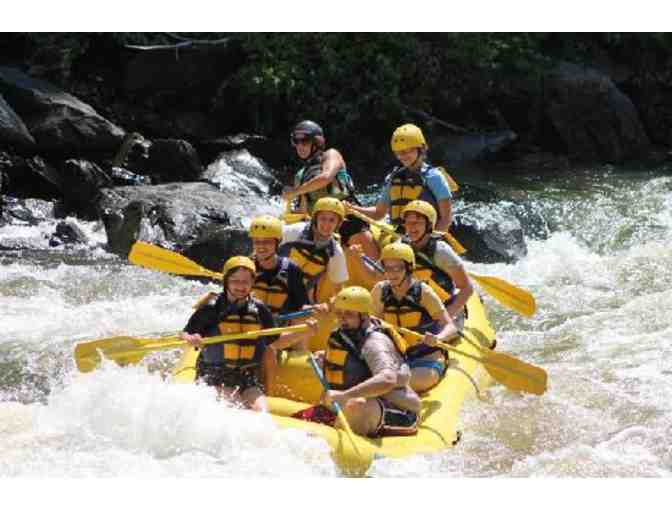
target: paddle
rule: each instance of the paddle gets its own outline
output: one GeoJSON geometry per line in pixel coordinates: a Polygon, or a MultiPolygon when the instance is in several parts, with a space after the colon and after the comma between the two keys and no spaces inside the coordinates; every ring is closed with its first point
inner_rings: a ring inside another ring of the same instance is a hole
{"type": "MultiPolygon", "coordinates": [[[[459,335],[477,348],[485,357],[475,356],[451,346],[444,342],[438,341],[439,347],[446,351],[455,353],[482,363],[490,375],[497,381],[506,387],[514,391],[520,391],[538,395],[542,395],[547,390],[547,374],[542,368],[532,365],[510,355],[503,353],[481,348],[460,332],[459,335]]],[[[390,325],[401,333],[420,341],[424,336],[406,328],[390,325]]]]}
{"type": "MultiPolygon", "coordinates": [[[[523,315],[530,317],[536,312],[536,306],[534,298],[530,293],[520,288],[515,286],[504,280],[496,277],[479,275],[469,272],[469,276],[479,283],[483,290],[494,298],[504,306],[523,315]]],[[[365,255],[362,255],[365,261],[374,269],[382,273],[384,269],[379,263],[365,255]]],[[[446,273],[436,266],[424,255],[420,254],[424,261],[432,268],[440,272],[449,277],[446,273]]]]}
{"type": "MultiPolygon", "coordinates": [[[[346,434],[350,440],[355,451],[358,456],[362,457],[355,441],[354,436],[346,417],[340,405],[336,402],[332,402],[332,405],[336,411],[338,419],[340,419],[346,434]]],[[[319,380],[325,391],[329,391],[330,387],[322,371],[317,363],[313,354],[309,354],[308,360],[312,368],[319,380]]]]}
{"type": "Polygon", "coordinates": [[[128,259],[133,264],[143,267],[173,274],[197,276],[205,277],[221,281],[223,277],[221,273],[210,271],[184,256],[167,249],[140,241],[133,243],[128,259]]]}
{"type": "MultiPolygon", "coordinates": [[[[75,353],[75,359],[78,369],[82,372],[89,372],[95,369],[101,361],[101,355],[122,365],[137,363],[148,353],[188,346],[188,343],[177,336],[171,336],[156,338],[142,338],[126,336],[120,336],[76,344],[75,353]]],[[[207,345],[232,340],[256,338],[260,336],[269,336],[287,332],[294,332],[303,331],[309,327],[304,324],[293,326],[264,329],[242,333],[237,333],[205,338],[201,341],[207,345]]]]}

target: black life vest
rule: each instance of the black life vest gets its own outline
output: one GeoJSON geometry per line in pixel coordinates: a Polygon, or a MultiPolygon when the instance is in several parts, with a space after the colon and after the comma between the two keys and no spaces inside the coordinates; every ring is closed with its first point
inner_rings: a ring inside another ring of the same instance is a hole
{"type": "Polygon", "coordinates": [[[419,249],[413,246],[408,238],[404,238],[404,242],[412,246],[415,254],[416,266],[413,275],[416,279],[427,283],[437,294],[444,304],[449,304],[454,299],[455,287],[451,277],[445,272],[439,269],[434,262],[434,259],[438,242],[445,242],[444,234],[434,232],[430,234],[428,241],[423,248],[419,249]]]}
{"type": "MultiPolygon", "coordinates": [[[[323,188],[304,194],[307,202],[308,212],[312,214],[312,210],[318,199],[325,197],[332,197],[341,200],[351,198],[354,194],[354,184],[352,179],[346,168],[342,168],[337,172],[333,181],[323,188]]],[[[307,160],[304,167],[299,170],[295,178],[295,188],[313,179],[322,173],[322,151],[307,160]]]]}
{"type": "MultiPolygon", "coordinates": [[[[421,304],[422,292],[422,282],[414,279],[406,293],[400,300],[395,296],[391,284],[387,281],[383,283],[381,297],[383,308],[383,319],[394,326],[400,326],[414,331],[418,333],[437,332],[438,324],[421,304]]],[[[412,337],[402,334],[407,345],[406,354],[410,360],[440,350],[436,347],[431,347],[412,337]]]]}
{"type": "Polygon", "coordinates": [[[401,214],[405,206],[410,202],[414,200],[423,200],[430,203],[434,207],[438,214],[439,208],[437,199],[428,186],[424,175],[431,167],[424,162],[421,170],[411,170],[405,167],[398,167],[393,170],[388,178],[390,182],[390,220],[393,225],[400,225],[404,222],[401,214]]]}
{"type": "Polygon", "coordinates": [[[292,260],[305,275],[304,280],[307,289],[313,288],[318,278],[326,269],[330,259],[334,256],[336,248],[336,242],[333,238],[328,241],[319,247],[314,240],[314,236],[312,223],[308,223],[297,240],[281,244],[278,250],[278,254],[285,256],[292,260]]]}
{"type": "Polygon", "coordinates": [[[386,328],[372,317],[369,326],[365,329],[345,332],[340,328],[332,333],[327,343],[324,361],[324,375],[331,388],[337,390],[346,390],[369,379],[372,375],[370,370],[361,352],[365,342],[373,332],[381,332],[391,339],[401,356],[405,359],[406,347],[405,341],[396,331],[386,328]]]}
{"type": "Polygon", "coordinates": [[[254,296],[266,305],[270,309],[272,314],[277,314],[282,312],[290,293],[289,268],[291,261],[285,257],[279,257],[279,267],[271,270],[264,270],[257,262],[257,275],[252,290],[254,296]]]}
{"type": "MultiPolygon", "coordinates": [[[[200,355],[203,362],[210,364],[222,364],[233,369],[244,369],[256,367],[260,363],[265,343],[265,337],[256,337],[258,338],[234,340],[205,346],[200,355]]],[[[265,305],[251,295],[242,305],[228,303],[223,292],[214,304],[217,319],[217,330],[219,334],[226,334],[253,331],[257,331],[264,328],[260,312],[260,308],[265,305]]]]}

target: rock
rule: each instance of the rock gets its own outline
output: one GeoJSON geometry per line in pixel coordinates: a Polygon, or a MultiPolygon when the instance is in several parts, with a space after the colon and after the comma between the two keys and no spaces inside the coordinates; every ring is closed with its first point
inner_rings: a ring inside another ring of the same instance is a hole
{"type": "Polygon", "coordinates": [[[78,159],[68,159],[61,165],[61,175],[64,183],[63,192],[65,200],[65,204],[67,208],[81,214],[86,218],[96,218],[95,206],[93,202],[100,189],[105,187],[109,187],[113,185],[112,178],[106,173],[96,164],[86,160],[78,159]]]}
{"type": "Polygon", "coordinates": [[[48,82],[30,77],[18,69],[0,66],[0,91],[14,110],[23,120],[36,142],[38,150],[43,151],[55,152],[63,154],[113,151],[117,149],[124,135],[124,131],[101,116],[90,106],[48,82]]]}
{"type": "Polygon", "coordinates": [[[265,162],[251,155],[247,149],[239,149],[220,154],[219,158],[209,166],[200,178],[218,187],[222,190],[228,190],[232,192],[243,189],[259,194],[280,194],[282,187],[281,183],[274,176],[272,170],[265,162]]]}
{"type": "Polygon", "coordinates": [[[54,247],[63,245],[80,244],[88,244],[88,238],[81,228],[72,221],[66,221],[68,220],[59,222],[56,226],[55,231],[49,238],[49,246],[54,247]]]}
{"type": "Polygon", "coordinates": [[[515,215],[505,210],[503,206],[490,204],[486,206],[475,204],[469,204],[460,210],[460,214],[456,214],[453,226],[451,231],[455,237],[468,251],[464,256],[467,260],[480,263],[514,262],[527,255],[527,249],[521,224],[515,215]]]}
{"type": "MultiPolygon", "coordinates": [[[[644,130],[638,114],[631,100],[616,87],[610,78],[593,69],[569,63],[561,63],[547,76],[544,86],[544,111],[555,132],[550,136],[557,136],[569,155],[575,159],[618,162],[640,156],[650,149],[650,142],[644,130]]],[[[551,139],[547,144],[558,147],[556,142],[551,139]]]]}
{"type": "Polygon", "coordinates": [[[199,156],[193,146],[188,142],[183,140],[165,139],[160,139],[154,141],[149,150],[149,157],[147,163],[149,171],[153,177],[155,182],[193,181],[198,179],[203,171],[199,156]]]}
{"type": "Polygon", "coordinates": [[[33,226],[47,220],[56,218],[62,214],[62,207],[58,202],[35,199],[21,199],[4,195],[0,195],[0,224],[6,225],[33,226]]]}
{"type": "Polygon", "coordinates": [[[517,139],[517,134],[509,129],[495,132],[453,135],[436,135],[431,138],[429,160],[438,165],[442,165],[448,168],[458,168],[466,166],[472,162],[488,159],[512,143],[517,139]]]}
{"type": "Polygon", "coordinates": [[[294,152],[289,143],[288,138],[281,141],[276,139],[270,139],[260,135],[241,133],[234,135],[205,140],[198,144],[199,153],[203,155],[204,161],[212,162],[223,152],[246,149],[253,155],[261,159],[268,164],[271,168],[278,169],[282,168],[288,165],[295,159],[294,152]]]}
{"type": "Polygon", "coordinates": [[[21,119],[7,103],[0,94],[0,143],[7,145],[14,145],[22,148],[33,147],[35,144],[35,140],[21,119]]]}
{"type": "Polygon", "coordinates": [[[210,231],[201,239],[187,248],[183,253],[188,258],[213,271],[221,272],[223,265],[229,257],[237,255],[249,255],[252,251],[252,244],[246,229],[231,227],[220,228],[210,231]]]}
{"type": "Polygon", "coordinates": [[[148,186],[120,187],[101,190],[96,206],[106,228],[109,250],[126,258],[134,241],[139,240],[160,245],[172,250],[183,251],[192,246],[207,242],[217,232],[227,227],[243,229],[247,227],[248,218],[256,214],[268,213],[278,215],[281,206],[269,204],[268,197],[258,196],[244,189],[233,190],[225,189],[220,191],[209,183],[176,183],[148,186]]]}
{"type": "Polygon", "coordinates": [[[7,178],[3,192],[21,198],[31,198],[52,199],[61,198],[63,195],[62,191],[64,187],[63,180],[59,172],[40,156],[35,156],[31,158],[26,158],[6,153],[0,153],[0,168],[5,174],[7,178]]]}

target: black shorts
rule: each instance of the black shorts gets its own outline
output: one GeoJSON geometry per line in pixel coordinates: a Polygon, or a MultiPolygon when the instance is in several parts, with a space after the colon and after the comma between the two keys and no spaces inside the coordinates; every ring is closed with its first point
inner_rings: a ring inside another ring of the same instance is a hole
{"type": "Polygon", "coordinates": [[[339,233],[341,237],[341,243],[345,246],[347,246],[349,240],[352,236],[367,230],[369,229],[368,224],[362,220],[352,215],[347,215],[340,228],[339,233]]]}
{"type": "Polygon", "coordinates": [[[250,388],[256,387],[262,390],[262,386],[257,377],[255,369],[236,369],[230,368],[222,364],[209,364],[198,362],[196,377],[210,386],[222,386],[230,388],[238,388],[241,393],[250,388]]]}
{"type": "Polygon", "coordinates": [[[401,409],[391,404],[382,398],[376,398],[381,408],[381,420],[377,428],[369,437],[399,436],[408,436],[417,434],[417,414],[411,411],[401,409]]]}

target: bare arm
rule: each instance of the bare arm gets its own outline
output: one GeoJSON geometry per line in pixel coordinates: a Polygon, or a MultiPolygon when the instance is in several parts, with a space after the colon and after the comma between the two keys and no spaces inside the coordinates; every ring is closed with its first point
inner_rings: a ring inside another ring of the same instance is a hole
{"type": "Polygon", "coordinates": [[[446,308],[451,317],[455,317],[464,307],[474,291],[473,285],[464,268],[459,266],[453,266],[447,271],[452,280],[454,285],[459,291],[455,296],[453,302],[446,308]]]}
{"type": "Polygon", "coordinates": [[[449,232],[450,227],[453,221],[452,205],[449,199],[445,199],[438,202],[439,212],[439,219],[436,226],[436,230],[443,232],[449,232]]]}
{"type": "Polygon", "coordinates": [[[362,206],[358,206],[348,203],[347,207],[352,209],[369,217],[375,220],[380,220],[384,218],[388,211],[388,207],[384,202],[380,201],[375,206],[367,207],[362,206]]]}

